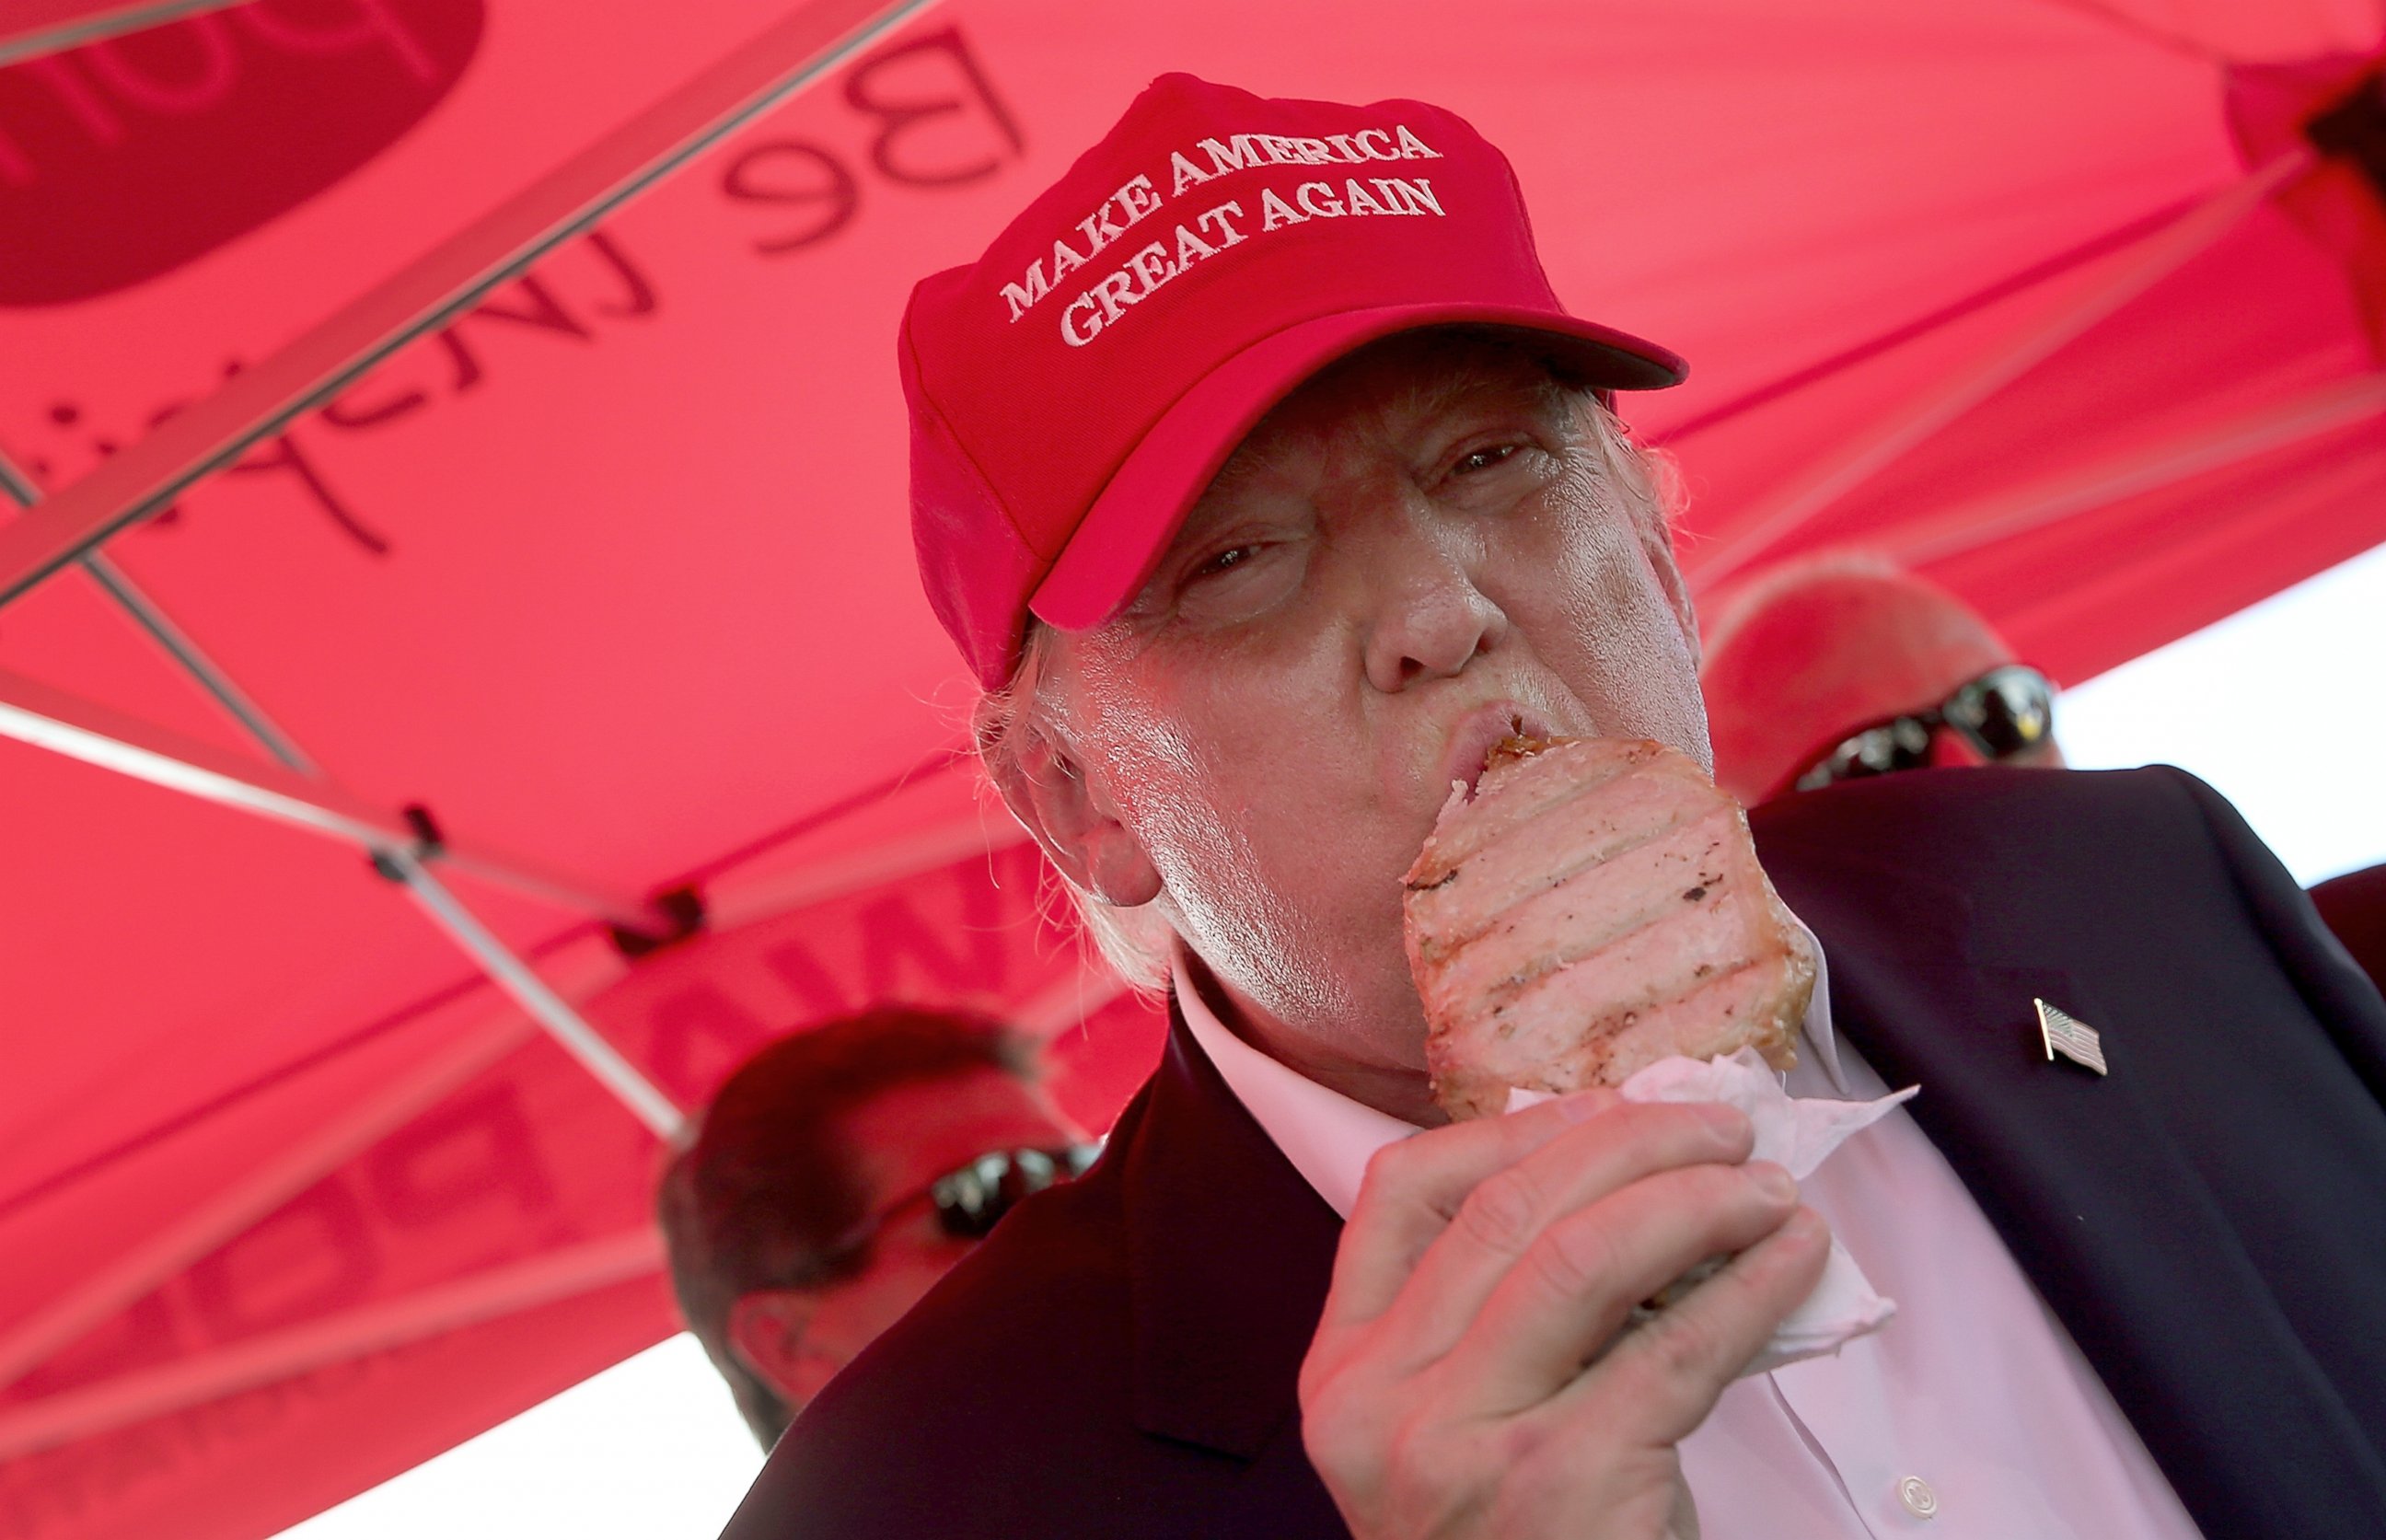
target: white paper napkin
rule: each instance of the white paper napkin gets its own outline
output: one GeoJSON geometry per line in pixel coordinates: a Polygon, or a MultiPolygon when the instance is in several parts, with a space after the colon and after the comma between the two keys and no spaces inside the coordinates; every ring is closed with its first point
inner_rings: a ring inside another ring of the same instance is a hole
{"type": "MultiPolygon", "coordinates": [[[[1753,1158],[1776,1162],[1802,1182],[1844,1141],[1917,1093],[1912,1086],[1871,1103],[1790,1097],[1776,1073],[1753,1048],[1743,1048],[1735,1055],[1702,1061],[1678,1056],[1663,1059],[1632,1075],[1618,1090],[1624,1099],[1640,1102],[1721,1102],[1746,1113],[1754,1128],[1753,1158]]],[[[1895,1303],[1874,1291],[1855,1261],[1834,1237],[1822,1278],[1810,1296],[1786,1318],[1766,1346],[1742,1372],[1744,1377],[1838,1350],[1846,1342],[1877,1329],[1894,1315],[1895,1303]]],[[[1512,1089],[1507,1109],[1513,1111],[1549,1098],[1546,1093],[1512,1089]]]]}

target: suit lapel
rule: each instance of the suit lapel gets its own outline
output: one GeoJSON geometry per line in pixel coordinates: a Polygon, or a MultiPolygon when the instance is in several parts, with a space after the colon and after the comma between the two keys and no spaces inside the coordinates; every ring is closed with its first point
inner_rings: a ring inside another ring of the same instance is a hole
{"type": "Polygon", "coordinates": [[[1252,1460],[1294,1422],[1297,1378],[1326,1291],[1341,1223],[1234,1097],[1171,1006],[1172,1030],[1149,1110],[1126,1156],[1127,1221],[1133,1309],[1133,1413],[1136,1426],[1149,1434],[1252,1460]]]}
{"type": "Polygon", "coordinates": [[[1957,1172],[2015,1258],[2073,1336],[2206,1534],[2362,1535],[2380,1532],[2366,1496],[2380,1489],[2359,1426],[2301,1341],[2224,1208],[2180,1148],[2175,1129],[2196,1129],[2193,1110],[2165,1106],[2153,1057],[2197,1050],[2126,1014],[2126,1001],[2102,998],[2077,970],[1975,960],[1968,900],[1954,890],[1819,845],[1773,843],[1763,853],[1782,895],[1826,942],[1835,1024],[1890,1085],[1921,1084],[1910,1112],[1957,1172]],[[2061,1007],[2102,1031],[2111,1076],[2045,1059],[2030,1003],[2034,995],[2061,1007]],[[2292,1480],[2247,1452],[2294,1448],[2292,1480]]]}

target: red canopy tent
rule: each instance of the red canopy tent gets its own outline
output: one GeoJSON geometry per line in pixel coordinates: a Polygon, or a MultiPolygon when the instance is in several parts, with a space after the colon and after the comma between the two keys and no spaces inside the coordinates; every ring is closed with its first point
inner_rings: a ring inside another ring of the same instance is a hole
{"type": "Polygon", "coordinates": [[[1517,161],[1561,294],[1692,358],[1690,383],[1629,406],[1691,480],[1684,557],[1702,591],[1801,550],[1853,542],[1900,554],[1970,597],[2062,679],[2088,676],[2386,538],[2378,5],[1700,0],[1446,6],[967,0],[906,18],[860,0],[697,0],[593,11],[556,0],[256,0],[112,36],[145,8],[71,0],[0,5],[1,475],[30,509],[0,529],[0,772],[11,791],[0,910],[0,1536],[260,1536],[440,1449],[671,1331],[645,1211],[657,1134],[762,1038],[868,997],[959,997],[1013,1010],[1053,1037],[1064,1096],[1099,1122],[1141,1071],[1154,1023],[1038,915],[1039,870],[954,757],[967,689],[910,577],[892,327],[912,278],[968,256],[1157,71],[1184,68],[1278,94],[1431,97],[1469,115],[1517,161]]]}

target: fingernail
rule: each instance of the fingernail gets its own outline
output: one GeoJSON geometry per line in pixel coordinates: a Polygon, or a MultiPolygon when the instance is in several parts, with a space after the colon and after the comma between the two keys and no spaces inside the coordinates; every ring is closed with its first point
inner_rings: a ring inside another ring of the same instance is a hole
{"type": "Polygon", "coordinates": [[[1798,1191],[1798,1183],[1784,1168],[1768,1161],[1750,1163],[1745,1169],[1752,1183],[1762,1196],[1776,1203],[1786,1203],[1794,1199],[1798,1191]]]}

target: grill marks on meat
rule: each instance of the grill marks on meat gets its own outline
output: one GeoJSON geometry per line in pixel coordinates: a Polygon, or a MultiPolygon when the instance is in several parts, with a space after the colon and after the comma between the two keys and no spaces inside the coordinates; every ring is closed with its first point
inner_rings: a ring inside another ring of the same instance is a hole
{"type": "Polygon", "coordinates": [[[1762,873],[1739,808],[1686,757],[1653,742],[1589,740],[1511,740],[1494,753],[1474,798],[1454,795],[1407,880],[1405,938],[1430,1028],[1426,1054],[1438,1100],[1455,1117],[1501,1112],[1512,1086],[1555,1092],[1621,1082],[1648,1064],[1675,1054],[1702,1058],[1752,1045],[1784,1068],[1815,977],[1811,948],[1762,873]]]}
{"type": "Polygon", "coordinates": [[[1407,901],[1410,928],[1419,935],[1425,958],[1437,961],[1490,932],[1513,933],[1560,895],[1583,899],[1576,922],[1589,923],[1600,893],[1630,894],[1605,868],[1628,856],[1643,865],[1664,861],[1684,879],[1676,892],[1696,885],[1690,861],[1671,859],[1703,853],[1678,849],[1686,835],[1691,845],[1717,843],[1713,821],[1728,810],[1674,776],[1638,774],[1616,778],[1597,795],[1583,795],[1545,809],[1539,821],[1523,834],[1482,849],[1430,891],[1413,891],[1407,901]],[[1664,854],[1647,853],[1643,841],[1660,845],[1664,854]]]}
{"type": "MultiPolygon", "coordinates": [[[[1547,774],[1525,775],[1520,769],[1546,746],[1538,740],[1513,735],[1499,743],[1487,758],[1485,773],[1470,797],[1463,786],[1454,790],[1405,882],[1412,890],[1428,884],[1546,811],[1654,760],[1667,751],[1655,743],[1614,740],[1612,752],[1595,757],[1577,754],[1565,757],[1579,780],[1547,774]],[[1462,808],[1464,817],[1452,817],[1462,808]]],[[[1556,740],[1550,747],[1593,740],[1556,740]]]]}
{"type": "MultiPolygon", "coordinates": [[[[1734,828],[1730,809],[1717,809],[1639,845],[1602,841],[1602,854],[1555,883],[1526,891],[1487,918],[1469,915],[1471,933],[1420,951],[1441,954],[1425,1001],[1429,1011],[1452,1012],[1483,1003],[1497,1008],[1554,970],[1577,962],[1607,968],[1627,955],[1637,968],[1663,967],[1682,947],[1696,952],[1701,967],[1728,960],[1716,953],[1728,940],[1720,924],[1687,922],[1712,919],[1729,924],[1722,911],[1737,880],[1726,846],[1734,828]]],[[[1450,888],[1473,885],[1471,870],[1450,888]]]]}

